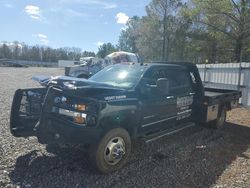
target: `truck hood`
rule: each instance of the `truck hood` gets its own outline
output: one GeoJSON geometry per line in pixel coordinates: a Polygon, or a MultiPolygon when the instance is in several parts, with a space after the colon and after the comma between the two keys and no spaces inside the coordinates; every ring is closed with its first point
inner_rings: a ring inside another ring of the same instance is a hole
{"type": "Polygon", "coordinates": [[[83,90],[95,89],[111,90],[115,90],[124,91],[124,89],[120,88],[107,84],[99,82],[97,82],[82,78],[78,78],[66,76],[58,76],[52,77],[54,76],[50,76],[38,75],[40,76],[36,76],[32,77],[32,79],[38,82],[43,86],[53,86],[58,87],[62,89],[73,90],[80,90],[85,89],[83,90]]]}

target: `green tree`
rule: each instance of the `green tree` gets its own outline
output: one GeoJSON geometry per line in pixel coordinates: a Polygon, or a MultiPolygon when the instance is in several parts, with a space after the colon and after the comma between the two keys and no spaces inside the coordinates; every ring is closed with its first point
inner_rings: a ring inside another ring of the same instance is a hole
{"type": "Polygon", "coordinates": [[[113,44],[109,43],[105,43],[99,47],[97,54],[98,57],[103,58],[109,54],[113,52],[117,51],[117,50],[113,44]]]}
{"type": "Polygon", "coordinates": [[[21,43],[22,48],[21,49],[20,59],[23,60],[30,60],[29,57],[29,49],[28,45],[24,44],[26,43],[21,43]]]}
{"type": "Polygon", "coordinates": [[[171,44],[171,39],[174,38],[173,36],[176,31],[176,14],[178,11],[178,9],[181,4],[180,0],[152,0],[152,1],[147,8],[147,11],[149,15],[154,15],[159,19],[161,32],[162,36],[162,51],[161,60],[166,61],[170,60],[169,59],[171,44]]]}
{"type": "Polygon", "coordinates": [[[136,42],[139,36],[138,29],[139,24],[140,22],[140,18],[137,16],[133,16],[135,17],[130,18],[127,24],[126,23],[126,28],[121,31],[121,34],[120,34],[118,43],[117,47],[119,50],[135,53],[139,52],[136,46],[136,42]]]}
{"type": "Polygon", "coordinates": [[[32,47],[31,47],[30,51],[30,55],[31,59],[29,60],[35,61],[39,61],[40,59],[40,57],[39,46],[34,46],[32,47]]]}
{"type": "Polygon", "coordinates": [[[94,52],[86,52],[86,51],[82,53],[82,49],[75,47],[65,47],[56,49],[49,47],[36,45],[34,46],[28,46],[28,45],[24,43],[20,43],[17,41],[12,42],[12,43],[5,41],[0,45],[0,58],[16,59],[32,61],[40,61],[51,62],[55,62],[59,60],[79,60],[83,53],[84,55],[88,54],[91,56],[95,56],[94,52]]]}
{"type": "Polygon", "coordinates": [[[222,38],[228,41],[232,41],[231,45],[233,46],[234,50],[234,59],[238,62],[242,61],[242,57],[245,47],[246,43],[249,39],[250,35],[250,0],[222,0],[218,1],[210,0],[202,0],[204,1],[196,0],[192,0],[189,7],[186,10],[186,14],[191,18],[194,23],[199,24],[205,26],[206,30],[208,31],[210,36],[214,37],[219,42],[222,38]]]}
{"type": "Polygon", "coordinates": [[[137,40],[136,43],[136,47],[137,47],[139,51],[139,55],[141,56],[144,61],[151,61],[160,60],[162,49],[161,51],[162,43],[162,39],[160,29],[160,24],[159,22],[155,16],[145,16],[141,19],[138,31],[140,36],[137,40]]]}
{"type": "Polygon", "coordinates": [[[185,32],[183,32],[186,27],[184,23],[182,28],[181,25],[182,21],[179,14],[180,10],[183,5],[180,0],[152,0],[150,4],[146,8],[147,16],[142,17],[140,24],[138,31],[139,31],[139,38],[137,41],[137,48],[139,49],[139,53],[143,56],[145,60],[149,61],[154,60],[158,60],[167,61],[171,60],[182,59],[184,55],[184,48],[183,44],[179,44],[185,40],[185,32]],[[180,56],[181,57],[177,57],[176,48],[180,56]],[[177,49],[177,46],[181,48],[182,49],[177,49]]]}
{"type": "Polygon", "coordinates": [[[7,46],[9,45],[3,44],[0,49],[0,58],[11,58],[11,51],[9,47],[7,46]]]}
{"type": "Polygon", "coordinates": [[[67,54],[67,53],[63,48],[60,48],[56,49],[57,53],[56,51],[57,57],[56,56],[57,60],[67,60],[68,59],[67,54]]]}
{"type": "Polygon", "coordinates": [[[81,57],[94,57],[97,55],[93,52],[87,51],[83,51],[81,55],[81,57]]]}
{"type": "Polygon", "coordinates": [[[18,42],[19,41],[14,41],[13,44],[14,44],[12,52],[12,58],[14,59],[18,59],[20,55],[21,50],[20,45],[18,42]]]}

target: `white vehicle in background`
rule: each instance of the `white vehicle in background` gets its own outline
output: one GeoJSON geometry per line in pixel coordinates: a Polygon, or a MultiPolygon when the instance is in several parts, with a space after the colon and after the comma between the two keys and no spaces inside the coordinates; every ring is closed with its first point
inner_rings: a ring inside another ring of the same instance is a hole
{"type": "Polygon", "coordinates": [[[107,61],[111,64],[121,63],[124,62],[128,62],[139,63],[139,56],[133,53],[122,51],[118,51],[120,52],[114,52],[110,54],[105,57],[105,61],[107,61]]]}
{"type": "Polygon", "coordinates": [[[88,78],[92,75],[96,73],[102,69],[104,68],[104,66],[103,59],[92,57],[91,58],[85,59],[86,58],[80,60],[78,65],[76,65],[65,67],[65,75],[67,76],[81,78],[88,78]]]}
{"type": "Polygon", "coordinates": [[[89,57],[81,57],[79,63],[82,63],[80,64],[85,63],[91,61],[97,57],[91,57],[93,56],[89,57]]]}
{"type": "Polygon", "coordinates": [[[103,59],[94,57],[86,57],[80,58],[80,64],[78,65],[70,66],[65,68],[65,75],[68,76],[80,78],[84,78],[86,79],[95,74],[101,70],[105,67],[111,64],[115,64],[124,62],[128,62],[139,63],[139,59],[138,55],[128,52],[120,51],[118,52],[114,52],[108,55],[103,59]]]}

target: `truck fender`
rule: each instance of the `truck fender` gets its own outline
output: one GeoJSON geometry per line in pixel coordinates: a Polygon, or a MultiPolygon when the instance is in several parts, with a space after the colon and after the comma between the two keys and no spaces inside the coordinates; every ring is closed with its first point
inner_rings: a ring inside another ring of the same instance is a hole
{"type": "Polygon", "coordinates": [[[134,138],[136,134],[138,126],[135,125],[138,125],[140,120],[139,119],[136,113],[137,112],[132,112],[135,114],[131,115],[128,111],[127,113],[123,113],[122,115],[118,113],[114,114],[111,116],[107,116],[102,118],[100,121],[101,122],[99,126],[103,130],[102,132],[102,136],[107,132],[112,129],[117,128],[122,128],[126,130],[129,134],[131,138],[134,138]]]}

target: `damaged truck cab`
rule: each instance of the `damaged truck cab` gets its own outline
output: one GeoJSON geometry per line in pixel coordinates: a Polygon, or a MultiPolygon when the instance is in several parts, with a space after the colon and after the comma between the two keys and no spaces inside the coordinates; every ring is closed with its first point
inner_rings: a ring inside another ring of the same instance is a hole
{"type": "Polygon", "coordinates": [[[194,64],[188,63],[153,63],[149,64],[129,63],[108,66],[93,76],[88,79],[73,78],[65,76],[42,80],[43,88],[21,89],[17,90],[14,97],[11,110],[10,129],[12,134],[17,137],[23,137],[36,136],[39,142],[43,144],[59,143],[70,144],[84,144],[89,145],[89,151],[90,159],[100,172],[107,173],[120,169],[126,162],[131,151],[131,140],[140,138],[148,142],[153,141],[162,137],[185,129],[193,126],[197,123],[209,123],[209,126],[213,126],[220,129],[223,125],[226,117],[226,112],[236,105],[241,94],[240,92],[220,89],[204,89],[200,77],[198,70],[194,64]]]}

